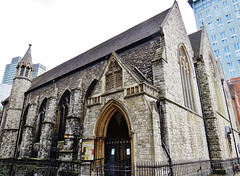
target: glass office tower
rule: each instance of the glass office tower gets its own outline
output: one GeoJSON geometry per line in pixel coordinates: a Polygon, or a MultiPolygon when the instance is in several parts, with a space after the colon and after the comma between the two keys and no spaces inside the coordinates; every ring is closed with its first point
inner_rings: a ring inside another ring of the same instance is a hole
{"type": "Polygon", "coordinates": [[[194,11],[197,29],[201,29],[204,25],[206,28],[210,42],[211,42],[215,57],[220,59],[227,80],[233,77],[240,77],[240,0],[188,0],[189,4],[190,4],[194,11]]]}
{"type": "Polygon", "coordinates": [[[37,64],[33,64],[33,70],[34,70],[33,74],[33,78],[34,78],[40,75],[46,71],[47,70],[46,66],[43,65],[39,63],[37,64]]]}
{"type": "Polygon", "coordinates": [[[13,84],[13,79],[15,76],[16,72],[16,68],[18,64],[21,60],[23,58],[19,57],[15,57],[14,59],[13,57],[11,63],[6,65],[4,74],[2,82],[3,84],[7,84],[9,85],[13,84]]]}

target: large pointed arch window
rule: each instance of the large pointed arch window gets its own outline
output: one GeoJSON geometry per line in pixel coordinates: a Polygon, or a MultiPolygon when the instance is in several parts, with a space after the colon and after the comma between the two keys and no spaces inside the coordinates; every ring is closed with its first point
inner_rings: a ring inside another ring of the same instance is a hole
{"type": "Polygon", "coordinates": [[[37,119],[36,129],[35,138],[35,142],[39,142],[40,140],[41,133],[42,129],[42,124],[45,118],[46,110],[47,99],[45,98],[42,103],[40,107],[37,119]]]}
{"type": "Polygon", "coordinates": [[[192,75],[188,58],[186,52],[186,51],[182,45],[179,50],[179,60],[181,76],[182,86],[184,99],[184,103],[186,107],[190,109],[195,111],[195,106],[193,93],[192,84],[192,75]]]}
{"type": "Polygon", "coordinates": [[[58,139],[59,141],[64,139],[64,135],[66,130],[66,119],[68,115],[69,111],[70,97],[70,91],[66,91],[63,95],[61,99],[60,100],[58,110],[58,112],[57,127],[56,131],[58,135],[58,139]]]}

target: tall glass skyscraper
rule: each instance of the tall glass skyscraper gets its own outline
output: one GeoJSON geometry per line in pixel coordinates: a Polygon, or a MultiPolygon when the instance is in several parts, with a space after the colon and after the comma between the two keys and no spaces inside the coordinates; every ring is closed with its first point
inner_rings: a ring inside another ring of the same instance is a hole
{"type": "Polygon", "coordinates": [[[37,64],[33,64],[33,71],[34,69],[33,74],[33,78],[34,78],[40,75],[45,72],[47,68],[45,68],[47,67],[39,63],[37,64]]]}
{"type": "Polygon", "coordinates": [[[240,77],[240,0],[188,0],[189,4],[190,4],[194,11],[196,23],[197,25],[197,29],[201,29],[204,25],[207,31],[209,39],[212,44],[212,48],[214,52],[216,59],[219,58],[222,64],[226,79],[228,80],[233,77],[240,77]]]}
{"type": "Polygon", "coordinates": [[[15,77],[17,64],[21,61],[22,58],[20,57],[15,57],[14,59],[13,57],[11,63],[6,65],[4,74],[2,83],[5,84],[9,84],[10,86],[13,82],[13,78],[15,77]]]}
{"type": "MultiPolygon", "coordinates": [[[[14,78],[16,73],[16,69],[18,62],[20,62],[22,58],[20,57],[14,57],[16,58],[12,58],[12,60],[10,64],[7,64],[5,70],[2,83],[5,84],[12,85],[13,83],[13,78],[14,78]]],[[[39,63],[37,64],[33,64],[33,70],[34,68],[33,74],[33,78],[34,78],[40,75],[46,71],[47,70],[46,66],[43,65],[39,63]]]]}

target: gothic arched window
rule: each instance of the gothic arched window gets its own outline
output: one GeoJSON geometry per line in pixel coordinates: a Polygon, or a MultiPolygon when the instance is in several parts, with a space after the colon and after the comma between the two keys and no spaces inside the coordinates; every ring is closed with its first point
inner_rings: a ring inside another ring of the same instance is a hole
{"type": "Polygon", "coordinates": [[[20,76],[23,76],[24,75],[25,67],[23,64],[20,68],[20,76]]]}
{"type": "Polygon", "coordinates": [[[30,105],[28,105],[25,110],[22,118],[21,131],[19,140],[19,144],[21,144],[22,140],[23,129],[26,123],[28,114],[29,106],[30,105]]]}
{"type": "Polygon", "coordinates": [[[28,77],[29,72],[30,68],[28,67],[26,67],[25,74],[26,77],[28,77]]]}
{"type": "Polygon", "coordinates": [[[195,106],[193,93],[192,84],[192,75],[188,58],[185,50],[183,46],[181,46],[179,50],[179,61],[181,76],[182,86],[184,98],[184,103],[187,108],[191,108],[190,109],[195,111],[195,106]]]}
{"type": "Polygon", "coordinates": [[[35,138],[35,142],[39,142],[40,140],[41,133],[42,129],[42,124],[45,118],[46,109],[47,99],[45,98],[42,103],[40,107],[37,119],[36,128],[35,138]]]}
{"type": "Polygon", "coordinates": [[[105,75],[106,77],[106,91],[108,91],[114,88],[117,88],[122,86],[122,69],[117,62],[113,59],[113,61],[112,59],[109,65],[108,70],[105,75]]]}
{"type": "Polygon", "coordinates": [[[66,91],[63,95],[61,99],[60,100],[58,110],[57,128],[56,130],[58,135],[58,139],[59,141],[64,139],[64,135],[66,130],[66,119],[68,115],[69,110],[70,98],[70,92],[68,91],[66,91]]]}

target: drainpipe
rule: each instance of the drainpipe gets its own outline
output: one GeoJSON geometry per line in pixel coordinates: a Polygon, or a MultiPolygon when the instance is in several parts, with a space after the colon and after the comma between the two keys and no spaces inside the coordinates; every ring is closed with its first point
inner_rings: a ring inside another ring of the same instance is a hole
{"type": "Polygon", "coordinates": [[[203,103],[201,91],[200,87],[199,78],[197,63],[194,63],[195,72],[198,88],[199,96],[200,100],[201,108],[203,119],[205,131],[206,139],[207,140],[208,152],[210,161],[211,163],[212,159],[210,152],[210,148],[209,139],[207,128],[206,115],[203,107],[203,103]]]}
{"type": "Polygon", "coordinates": [[[168,160],[170,167],[170,176],[173,176],[172,161],[170,154],[170,153],[167,148],[166,144],[164,143],[163,132],[163,122],[162,107],[162,102],[159,100],[157,100],[157,106],[159,115],[160,125],[160,130],[161,136],[162,146],[164,149],[167,155],[169,160],[168,160]]]}
{"type": "Polygon", "coordinates": [[[225,92],[224,88],[224,84],[222,83],[224,83],[224,79],[222,77],[221,79],[222,87],[224,95],[226,106],[228,114],[230,124],[233,137],[235,149],[238,162],[239,165],[239,160],[236,144],[234,132],[232,126],[232,124],[229,111],[228,105],[225,92]]]}

